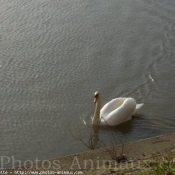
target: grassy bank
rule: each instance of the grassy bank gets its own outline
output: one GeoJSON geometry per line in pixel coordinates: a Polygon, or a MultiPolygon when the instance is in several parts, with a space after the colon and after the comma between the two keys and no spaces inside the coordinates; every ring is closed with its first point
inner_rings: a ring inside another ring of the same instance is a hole
{"type": "Polygon", "coordinates": [[[135,159],[130,159],[126,161],[116,164],[114,162],[109,165],[109,162],[104,165],[106,166],[102,166],[97,170],[86,170],[82,171],[84,173],[82,174],[91,175],[110,175],[108,174],[115,175],[174,175],[175,173],[175,149],[167,152],[161,153],[155,153],[147,155],[142,155],[142,157],[135,159]]]}

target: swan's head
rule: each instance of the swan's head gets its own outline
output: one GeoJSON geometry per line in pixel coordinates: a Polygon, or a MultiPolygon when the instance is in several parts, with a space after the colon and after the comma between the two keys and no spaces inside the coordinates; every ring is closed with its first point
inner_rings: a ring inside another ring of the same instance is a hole
{"type": "Polygon", "coordinates": [[[99,91],[96,91],[94,94],[94,103],[96,103],[98,101],[99,97],[99,91]]]}

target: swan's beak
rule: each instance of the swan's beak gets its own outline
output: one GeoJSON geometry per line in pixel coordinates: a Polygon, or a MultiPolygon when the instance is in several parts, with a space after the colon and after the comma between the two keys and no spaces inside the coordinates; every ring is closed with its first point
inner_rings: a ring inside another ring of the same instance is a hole
{"type": "Polygon", "coordinates": [[[97,97],[94,97],[94,103],[98,102],[97,101],[97,97]]]}

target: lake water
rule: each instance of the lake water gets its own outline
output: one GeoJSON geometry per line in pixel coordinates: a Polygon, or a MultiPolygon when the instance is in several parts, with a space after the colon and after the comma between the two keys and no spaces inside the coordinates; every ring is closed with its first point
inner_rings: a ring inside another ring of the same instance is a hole
{"type": "Polygon", "coordinates": [[[150,137],[175,131],[175,77],[175,0],[154,0],[112,0],[108,1],[104,0],[63,0],[29,0],[0,0],[0,98],[0,156],[12,156],[21,161],[29,160],[53,158],[87,150],[85,146],[74,138],[71,133],[77,136],[81,136],[86,142],[88,138],[88,132],[94,131],[90,120],[95,108],[93,100],[95,90],[101,91],[102,105],[114,98],[122,96],[129,96],[135,98],[138,103],[143,102],[144,106],[140,111],[140,117],[134,119],[121,125],[112,128],[102,127],[95,139],[98,146],[100,138],[106,145],[110,145],[112,137],[111,130],[122,143],[150,137]]]}

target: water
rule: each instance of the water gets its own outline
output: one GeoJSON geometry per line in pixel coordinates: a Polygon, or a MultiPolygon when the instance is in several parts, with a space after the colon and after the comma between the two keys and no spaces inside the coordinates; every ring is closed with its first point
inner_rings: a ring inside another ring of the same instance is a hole
{"type": "Polygon", "coordinates": [[[130,96],[135,98],[139,104],[144,101],[145,105],[140,112],[140,117],[118,126],[111,128],[104,127],[100,128],[96,141],[98,146],[98,139],[102,139],[108,146],[112,138],[111,130],[121,142],[127,142],[175,131],[174,107],[175,101],[175,82],[174,78],[175,72],[175,24],[174,20],[175,12],[175,1],[171,0],[167,1],[159,0],[154,1],[100,0],[94,1],[70,0],[58,1],[36,0],[26,1],[0,0],[0,83],[0,152],[1,156],[12,156],[21,161],[29,160],[53,158],[87,150],[84,145],[76,141],[71,132],[77,136],[81,133],[81,137],[86,140],[93,129],[90,118],[94,113],[93,95],[96,90],[101,91],[102,105],[113,98],[121,96],[130,96]]]}

